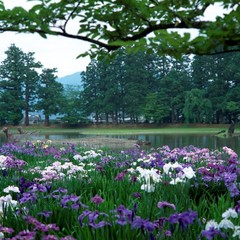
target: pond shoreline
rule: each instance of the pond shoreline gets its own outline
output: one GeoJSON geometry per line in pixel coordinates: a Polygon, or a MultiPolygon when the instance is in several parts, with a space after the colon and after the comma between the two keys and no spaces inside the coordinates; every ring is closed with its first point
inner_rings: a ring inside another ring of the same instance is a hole
{"type": "Polygon", "coordinates": [[[96,137],[91,137],[67,139],[48,140],[44,140],[47,142],[48,141],[53,143],[54,144],[58,145],[71,144],[75,144],[78,146],[94,148],[114,148],[121,149],[132,148],[136,147],[137,141],[138,140],[125,139],[121,138],[117,138],[105,137],[98,136],[96,137]]]}

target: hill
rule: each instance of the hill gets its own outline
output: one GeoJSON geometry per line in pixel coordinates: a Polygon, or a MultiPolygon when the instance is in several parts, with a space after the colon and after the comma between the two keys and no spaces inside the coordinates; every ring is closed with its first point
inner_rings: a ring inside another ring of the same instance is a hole
{"type": "Polygon", "coordinates": [[[69,85],[74,86],[82,86],[82,85],[81,72],[77,72],[70,75],[66,75],[68,76],[62,77],[57,79],[58,82],[63,84],[65,86],[69,85]]]}

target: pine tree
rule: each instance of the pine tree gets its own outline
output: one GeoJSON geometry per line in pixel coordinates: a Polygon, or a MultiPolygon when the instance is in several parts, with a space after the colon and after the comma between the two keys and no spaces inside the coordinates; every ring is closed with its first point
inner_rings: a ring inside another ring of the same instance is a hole
{"type": "Polygon", "coordinates": [[[36,109],[41,110],[43,110],[43,114],[45,115],[45,125],[48,126],[50,125],[50,115],[59,113],[62,104],[63,98],[63,86],[62,84],[57,82],[56,80],[57,76],[55,75],[56,71],[56,67],[52,69],[43,69],[41,74],[40,75],[40,84],[38,88],[38,101],[36,105],[36,109]]]}

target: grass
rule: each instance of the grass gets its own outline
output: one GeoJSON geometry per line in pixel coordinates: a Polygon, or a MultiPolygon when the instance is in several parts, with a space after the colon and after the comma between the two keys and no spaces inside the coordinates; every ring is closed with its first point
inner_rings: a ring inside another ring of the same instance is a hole
{"type": "MultiPolygon", "coordinates": [[[[220,131],[224,130],[228,131],[229,124],[223,125],[185,125],[171,125],[155,127],[141,127],[137,125],[127,125],[109,126],[103,125],[87,127],[66,128],[62,128],[58,126],[47,127],[41,126],[37,126],[23,127],[27,132],[36,131],[41,133],[39,134],[52,134],[71,133],[75,133],[87,135],[117,135],[115,134],[123,135],[146,134],[216,134],[220,131]]],[[[16,127],[9,127],[10,131],[14,133],[17,131],[16,127]]],[[[238,135],[240,133],[240,129],[238,126],[235,131],[238,135]]]]}

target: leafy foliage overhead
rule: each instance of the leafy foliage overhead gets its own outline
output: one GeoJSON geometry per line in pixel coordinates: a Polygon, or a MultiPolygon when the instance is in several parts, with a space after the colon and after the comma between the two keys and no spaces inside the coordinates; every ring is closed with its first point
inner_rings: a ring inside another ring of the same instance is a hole
{"type": "Polygon", "coordinates": [[[92,48],[87,54],[93,55],[102,50],[113,51],[123,46],[127,48],[136,50],[144,48],[151,52],[154,48],[159,53],[163,53],[177,56],[183,53],[204,54],[212,54],[240,50],[240,6],[238,0],[128,0],[56,0],[37,0],[32,2],[32,6],[28,11],[21,7],[16,7],[12,9],[6,9],[2,0],[0,3],[0,32],[10,31],[38,33],[45,38],[49,35],[54,35],[77,39],[92,43],[92,48]],[[205,20],[203,17],[206,10],[214,4],[221,5],[226,13],[222,17],[218,17],[213,21],[205,20]],[[193,38],[190,33],[193,29],[198,30],[199,34],[193,38]]]}

